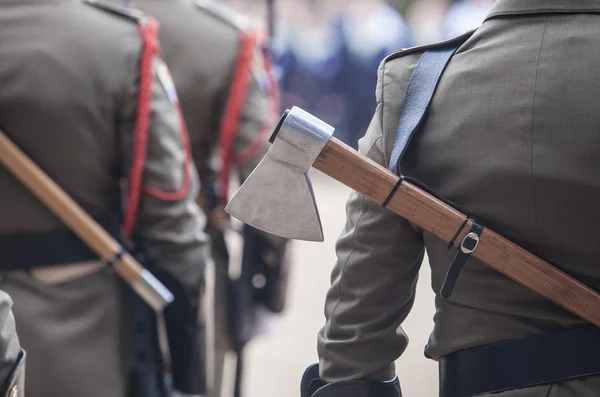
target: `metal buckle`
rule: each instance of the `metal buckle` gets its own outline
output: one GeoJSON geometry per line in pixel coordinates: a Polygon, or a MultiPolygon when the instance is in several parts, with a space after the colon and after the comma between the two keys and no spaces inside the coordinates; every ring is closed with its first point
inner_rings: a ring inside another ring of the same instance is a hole
{"type": "Polygon", "coordinates": [[[479,243],[479,236],[474,232],[469,232],[464,238],[461,243],[460,247],[462,252],[466,254],[471,254],[477,247],[479,243]],[[474,245],[471,248],[470,245],[474,245]],[[470,243],[468,247],[467,244],[470,243]]]}

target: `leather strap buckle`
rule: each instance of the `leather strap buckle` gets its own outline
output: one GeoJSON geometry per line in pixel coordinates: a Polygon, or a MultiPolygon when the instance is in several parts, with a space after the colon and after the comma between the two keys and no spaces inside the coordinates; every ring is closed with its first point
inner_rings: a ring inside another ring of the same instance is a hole
{"type": "Polygon", "coordinates": [[[464,238],[461,243],[461,244],[460,248],[463,253],[468,255],[475,251],[479,243],[480,239],[478,234],[474,232],[469,232],[464,238]]]}
{"type": "MultiPolygon", "coordinates": [[[[458,249],[460,249],[449,267],[440,292],[441,297],[444,299],[450,298],[463,267],[467,261],[471,253],[474,252],[478,245],[480,240],[480,236],[485,228],[474,219],[472,219],[472,226],[470,231],[463,239],[458,249]]],[[[461,227],[462,230],[466,222],[461,227]]],[[[456,236],[461,232],[459,231],[456,236]]]]}

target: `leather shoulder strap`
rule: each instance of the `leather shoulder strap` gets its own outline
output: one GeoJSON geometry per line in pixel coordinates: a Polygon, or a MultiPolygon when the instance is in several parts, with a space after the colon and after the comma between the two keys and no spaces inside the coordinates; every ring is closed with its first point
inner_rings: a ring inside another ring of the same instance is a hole
{"type": "Polygon", "coordinates": [[[400,119],[390,158],[389,169],[400,174],[399,165],[412,137],[424,120],[432,100],[435,90],[448,63],[458,48],[471,36],[474,31],[468,33],[451,40],[431,45],[404,50],[390,56],[386,61],[422,50],[424,51],[412,73],[401,110],[400,119]]]}
{"type": "Polygon", "coordinates": [[[84,4],[92,6],[96,8],[113,14],[119,16],[124,17],[131,20],[137,24],[140,24],[145,17],[145,14],[140,10],[132,7],[128,7],[122,6],[121,7],[95,0],[82,0],[84,4]]]}

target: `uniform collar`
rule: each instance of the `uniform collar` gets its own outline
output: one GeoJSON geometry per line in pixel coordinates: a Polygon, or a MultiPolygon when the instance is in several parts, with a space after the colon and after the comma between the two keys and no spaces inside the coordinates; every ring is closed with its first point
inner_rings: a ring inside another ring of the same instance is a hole
{"type": "Polygon", "coordinates": [[[548,13],[571,13],[600,12],[600,0],[497,0],[486,20],[497,16],[527,14],[548,13]]]}

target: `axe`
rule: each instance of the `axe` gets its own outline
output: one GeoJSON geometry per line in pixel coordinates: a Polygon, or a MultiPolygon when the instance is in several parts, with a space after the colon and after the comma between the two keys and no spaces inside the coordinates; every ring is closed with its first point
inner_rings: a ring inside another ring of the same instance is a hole
{"type": "Polygon", "coordinates": [[[266,232],[293,239],[312,241],[323,241],[322,227],[311,184],[307,172],[313,167],[380,204],[402,217],[446,242],[457,241],[453,245],[515,281],[552,301],[596,326],[600,326],[600,296],[597,292],[554,266],[487,228],[479,237],[468,231],[473,221],[465,223],[466,215],[359,153],[333,137],[334,128],[295,106],[284,113],[270,140],[272,144],[267,154],[230,201],[226,208],[228,213],[246,223],[266,232]],[[464,244],[470,238],[471,244],[464,244]]]}
{"type": "Polygon", "coordinates": [[[174,298],[170,291],[151,273],[126,252],[121,245],[92,218],[72,199],[46,174],[13,143],[4,133],[0,130],[0,164],[4,164],[9,170],[60,219],[101,258],[112,264],[117,274],[150,306],[157,312],[162,311],[174,298]]]}

